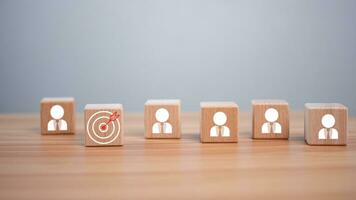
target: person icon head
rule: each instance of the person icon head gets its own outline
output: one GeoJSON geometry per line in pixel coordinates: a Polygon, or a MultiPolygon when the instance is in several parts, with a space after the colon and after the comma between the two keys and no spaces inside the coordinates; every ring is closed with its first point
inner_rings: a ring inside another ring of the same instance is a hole
{"type": "Polygon", "coordinates": [[[58,120],[63,118],[64,114],[64,110],[62,106],[58,105],[55,105],[51,107],[50,114],[53,119],[58,120]]]}
{"type": "Polygon", "coordinates": [[[159,108],[155,113],[155,117],[158,122],[153,124],[152,129],[152,133],[155,134],[163,133],[167,134],[171,134],[173,130],[172,131],[172,126],[171,124],[167,122],[169,118],[169,113],[167,109],[163,108],[159,108]]]}
{"type": "Polygon", "coordinates": [[[265,118],[268,122],[273,123],[277,121],[279,117],[279,114],[277,110],[273,108],[270,108],[266,110],[264,116],[265,114],[265,118]]]}
{"type": "Polygon", "coordinates": [[[64,109],[62,106],[58,105],[55,105],[51,107],[50,111],[50,115],[52,119],[52,120],[49,121],[47,127],[48,131],[57,131],[55,130],[65,131],[68,129],[66,121],[62,119],[64,116],[64,109]]]}
{"type": "Polygon", "coordinates": [[[230,135],[230,129],[226,126],[225,125],[227,122],[227,116],[224,112],[218,111],[220,112],[216,112],[213,116],[213,119],[214,125],[210,130],[210,136],[212,137],[216,137],[220,136],[225,137],[229,137],[230,135]]]}
{"type": "Polygon", "coordinates": [[[334,116],[330,114],[325,114],[321,119],[321,125],[324,127],[319,131],[318,136],[318,138],[321,139],[338,139],[338,133],[337,129],[333,128],[335,126],[336,120],[334,116]]]}
{"type": "Polygon", "coordinates": [[[261,133],[264,134],[274,133],[275,134],[281,134],[282,132],[282,128],[280,124],[277,121],[279,117],[279,115],[278,111],[274,108],[270,108],[266,110],[264,114],[265,119],[267,122],[262,125],[261,129],[261,133]]]}
{"type": "Polygon", "coordinates": [[[157,121],[162,123],[166,122],[169,118],[169,113],[165,108],[161,108],[157,110],[155,114],[155,117],[157,121]]]}
{"type": "Polygon", "coordinates": [[[335,123],[335,119],[333,115],[329,114],[326,114],[322,117],[321,122],[323,127],[326,128],[330,128],[334,127],[335,123]]]}
{"type": "Polygon", "coordinates": [[[227,117],[225,113],[221,112],[216,112],[213,117],[213,121],[215,125],[220,126],[221,126],[225,125],[227,121],[227,117]]]}

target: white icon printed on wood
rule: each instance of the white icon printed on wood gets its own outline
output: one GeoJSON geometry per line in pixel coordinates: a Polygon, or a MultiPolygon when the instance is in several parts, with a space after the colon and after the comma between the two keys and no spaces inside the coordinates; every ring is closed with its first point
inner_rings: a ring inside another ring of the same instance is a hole
{"type": "Polygon", "coordinates": [[[265,118],[267,122],[262,125],[261,132],[263,134],[270,134],[268,133],[280,134],[282,133],[282,129],[281,124],[280,125],[277,121],[279,117],[279,114],[277,110],[273,108],[270,108],[265,111],[265,118]]]}
{"type": "Polygon", "coordinates": [[[169,114],[168,110],[164,108],[161,108],[156,111],[155,116],[157,122],[153,124],[152,129],[152,133],[155,134],[162,134],[160,133],[167,134],[172,134],[172,126],[171,124],[167,122],[169,118],[169,114]]]}
{"type": "Polygon", "coordinates": [[[333,128],[335,124],[335,118],[333,115],[329,114],[326,114],[322,117],[321,121],[323,128],[319,131],[318,135],[318,139],[322,140],[327,139],[338,139],[338,133],[337,129],[333,128]]]}
{"type": "Polygon", "coordinates": [[[59,130],[61,131],[65,131],[68,129],[66,121],[62,119],[64,115],[64,110],[62,106],[58,105],[53,105],[50,110],[50,114],[52,119],[48,122],[47,129],[49,131],[55,131],[59,130]]]}
{"type": "Polygon", "coordinates": [[[225,113],[223,112],[216,112],[213,117],[213,121],[215,125],[210,130],[210,137],[216,137],[220,136],[225,137],[229,137],[230,135],[230,129],[226,126],[225,125],[227,121],[227,117],[225,113]]]}

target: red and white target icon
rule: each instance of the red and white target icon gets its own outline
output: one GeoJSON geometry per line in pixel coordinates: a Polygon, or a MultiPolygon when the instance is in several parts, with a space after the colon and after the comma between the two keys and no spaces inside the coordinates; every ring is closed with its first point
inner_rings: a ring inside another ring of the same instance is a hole
{"type": "Polygon", "coordinates": [[[86,127],[87,133],[91,140],[98,144],[104,145],[109,144],[116,140],[120,134],[120,130],[121,128],[119,119],[120,115],[116,112],[104,111],[98,111],[93,114],[89,119],[86,125],[86,127]]]}

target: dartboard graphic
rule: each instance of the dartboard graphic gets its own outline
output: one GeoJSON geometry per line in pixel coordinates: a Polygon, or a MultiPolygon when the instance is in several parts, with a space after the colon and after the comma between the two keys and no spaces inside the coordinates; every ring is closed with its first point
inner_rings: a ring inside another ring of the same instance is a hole
{"type": "Polygon", "coordinates": [[[118,137],[120,133],[121,126],[120,125],[119,117],[114,118],[112,117],[116,114],[109,111],[99,111],[92,114],[88,121],[87,120],[86,129],[87,133],[91,140],[98,144],[104,145],[109,144],[116,140],[118,137]]]}

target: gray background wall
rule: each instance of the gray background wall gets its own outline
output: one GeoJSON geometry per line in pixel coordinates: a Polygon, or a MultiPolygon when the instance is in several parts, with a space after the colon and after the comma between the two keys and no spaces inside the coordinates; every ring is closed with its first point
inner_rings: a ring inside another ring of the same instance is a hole
{"type": "Polygon", "coordinates": [[[356,1],[336,0],[260,0],[245,1],[177,0],[151,0],[103,1],[73,0],[50,1],[0,0],[0,112],[38,112],[40,98],[50,96],[75,96],[80,111],[86,103],[122,102],[126,111],[142,111],[144,102],[150,98],[178,98],[182,100],[184,111],[195,111],[199,109],[199,102],[203,100],[234,100],[245,110],[250,110],[250,100],[256,98],[282,98],[289,101],[293,109],[302,110],[304,102],[341,102],[348,106],[353,114],[356,114],[355,72],[356,66],[356,1]]]}

